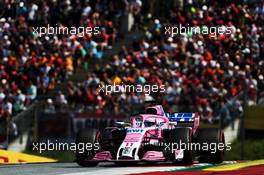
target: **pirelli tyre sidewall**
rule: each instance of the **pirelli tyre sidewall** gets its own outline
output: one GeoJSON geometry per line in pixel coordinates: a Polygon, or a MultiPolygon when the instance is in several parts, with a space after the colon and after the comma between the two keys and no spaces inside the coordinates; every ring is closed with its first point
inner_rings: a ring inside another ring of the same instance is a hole
{"type": "MultiPolygon", "coordinates": [[[[192,134],[191,129],[187,128],[173,128],[175,129],[168,130],[164,130],[164,139],[166,144],[168,145],[172,145],[174,143],[178,143],[176,144],[180,145],[180,143],[185,143],[186,145],[192,142],[192,134]]],[[[183,159],[180,161],[176,160],[175,156],[175,152],[170,149],[171,150],[164,150],[164,156],[165,156],[167,160],[171,160],[178,163],[191,164],[193,163],[193,157],[192,150],[185,149],[184,152],[183,159]]]]}
{"type": "MultiPolygon", "coordinates": [[[[95,162],[91,161],[95,154],[95,150],[91,149],[92,150],[78,150],[77,148],[76,153],[76,161],[78,165],[86,167],[96,166],[98,163],[99,162],[95,162]]],[[[96,141],[96,135],[98,134],[95,129],[90,129],[84,128],[86,129],[82,129],[77,133],[76,140],[76,145],[81,144],[79,143],[83,144],[90,143],[94,144],[96,141]]]]}
{"type": "MultiPolygon", "coordinates": [[[[196,136],[196,142],[200,144],[201,145],[205,144],[205,143],[209,145],[212,144],[216,145],[218,147],[219,144],[224,145],[225,145],[225,139],[224,134],[222,130],[217,128],[201,128],[203,129],[199,129],[196,136]]],[[[218,163],[222,163],[224,159],[224,151],[226,150],[218,149],[218,148],[215,150],[201,150],[197,151],[199,158],[198,157],[199,162],[204,163],[211,163],[215,164],[218,163]]]]}

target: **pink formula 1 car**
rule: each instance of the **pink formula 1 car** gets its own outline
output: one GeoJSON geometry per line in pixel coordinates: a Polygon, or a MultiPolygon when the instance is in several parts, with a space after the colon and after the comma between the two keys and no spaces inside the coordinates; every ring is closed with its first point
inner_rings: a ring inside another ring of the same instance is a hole
{"type": "Polygon", "coordinates": [[[198,113],[165,113],[161,105],[156,105],[147,108],[144,113],[132,116],[129,124],[121,122],[118,123],[119,126],[113,127],[108,127],[101,131],[99,131],[93,136],[90,129],[83,129],[78,132],[76,140],[76,144],[89,144],[90,148],[83,150],[77,149],[76,154],[76,160],[79,165],[84,166],[96,166],[99,162],[108,161],[112,161],[119,164],[143,161],[162,161],[179,162],[187,164],[192,164],[196,155],[198,158],[199,162],[217,163],[221,163],[223,160],[225,146],[224,135],[220,129],[210,128],[203,129],[199,128],[199,117],[198,113]]]}

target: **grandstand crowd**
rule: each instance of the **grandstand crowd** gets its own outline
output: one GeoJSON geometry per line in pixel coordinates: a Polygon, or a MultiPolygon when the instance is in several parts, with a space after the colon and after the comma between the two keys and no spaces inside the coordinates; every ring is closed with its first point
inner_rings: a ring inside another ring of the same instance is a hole
{"type": "Polygon", "coordinates": [[[230,121],[233,117],[237,117],[243,113],[243,98],[246,98],[247,105],[263,104],[264,94],[264,34],[264,3],[259,1],[253,2],[241,2],[237,5],[231,2],[227,3],[215,1],[214,3],[208,2],[202,3],[193,3],[185,4],[184,9],[176,8],[171,8],[165,16],[165,18],[156,19],[156,18],[151,19],[152,27],[146,26],[144,30],[145,38],[139,41],[135,41],[132,48],[123,47],[120,53],[113,56],[111,62],[103,67],[98,66],[93,72],[88,73],[86,81],[78,85],[74,85],[70,82],[68,88],[69,103],[78,106],[78,110],[88,110],[102,113],[106,111],[118,113],[120,112],[129,113],[133,113],[140,110],[144,103],[145,98],[144,94],[124,93],[114,93],[106,95],[103,93],[97,94],[99,84],[159,84],[157,85],[165,84],[167,89],[165,94],[153,94],[156,101],[160,102],[168,111],[198,111],[201,115],[203,119],[212,122],[221,118],[226,122],[230,121]],[[186,26],[201,26],[205,25],[209,27],[218,26],[232,27],[232,34],[228,35],[217,35],[215,38],[208,35],[188,33],[185,35],[179,35],[172,38],[164,35],[164,26],[174,26],[179,24],[186,26]]]}
{"type": "Polygon", "coordinates": [[[162,94],[150,94],[169,111],[198,111],[204,120],[212,121],[221,117],[228,121],[234,116],[242,113],[242,98],[237,98],[241,93],[246,95],[248,105],[263,104],[264,100],[264,3],[260,1],[237,1],[237,4],[230,1],[198,1],[187,1],[181,8],[173,6],[166,10],[163,17],[155,17],[148,8],[140,9],[150,3],[149,1],[131,0],[113,1],[98,0],[74,1],[66,0],[60,1],[22,1],[18,3],[14,1],[0,1],[0,10],[0,118],[12,116],[26,109],[37,97],[54,89],[56,85],[66,80],[82,65],[88,71],[86,81],[76,84],[69,81],[66,93],[58,92],[56,98],[46,100],[49,105],[55,102],[69,105],[78,112],[91,111],[98,113],[133,113],[142,109],[146,95],[134,93],[113,93],[109,95],[98,93],[98,84],[157,84],[166,86],[166,92],[162,94]],[[132,47],[123,46],[120,52],[112,56],[108,63],[102,66],[100,60],[109,59],[104,57],[104,52],[112,47],[118,39],[120,18],[126,13],[133,13],[136,24],[144,34],[144,38],[134,41],[132,47]],[[86,35],[82,37],[66,35],[55,35],[39,37],[31,30],[33,26],[45,26],[49,24],[63,26],[99,26],[102,33],[98,36],[86,35]],[[230,26],[234,29],[232,34],[213,37],[206,35],[190,33],[173,37],[169,37],[164,34],[164,26],[169,25],[174,26],[179,24],[197,26],[230,26]],[[89,60],[96,63],[91,71],[87,66],[89,60]]]}
{"type": "Polygon", "coordinates": [[[56,85],[62,82],[75,72],[82,64],[87,70],[88,59],[98,60],[102,59],[105,50],[110,49],[116,40],[116,28],[119,24],[119,18],[128,11],[129,7],[133,12],[133,5],[125,2],[109,1],[69,1],[71,0],[55,1],[51,0],[47,1],[0,1],[0,93],[0,117],[5,118],[14,116],[25,109],[39,96],[54,89],[56,85]],[[47,25],[61,27],[77,27],[81,26],[86,27],[92,27],[96,26],[100,28],[100,35],[95,35],[88,34],[83,37],[69,35],[47,35],[40,37],[33,30],[34,27],[49,26],[47,25]]]}

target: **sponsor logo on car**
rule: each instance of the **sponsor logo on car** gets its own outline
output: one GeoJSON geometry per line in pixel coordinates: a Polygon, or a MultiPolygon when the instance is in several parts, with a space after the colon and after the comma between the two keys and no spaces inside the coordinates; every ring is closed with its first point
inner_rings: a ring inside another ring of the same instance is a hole
{"type": "Polygon", "coordinates": [[[128,128],[127,133],[141,133],[145,130],[143,129],[129,129],[128,128]]]}

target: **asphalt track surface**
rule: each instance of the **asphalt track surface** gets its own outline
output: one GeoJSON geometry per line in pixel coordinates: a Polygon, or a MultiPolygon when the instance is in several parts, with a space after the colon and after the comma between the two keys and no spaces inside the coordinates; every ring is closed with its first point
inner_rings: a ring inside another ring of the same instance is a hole
{"type": "Polygon", "coordinates": [[[264,167],[263,160],[258,160],[256,161],[248,161],[239,163],[236,161],[226,161],[220,164],[212,165],[214,164],[199,163],[195,163],[191,166],[187,166],[169,163],[152,163],[134,164],[127,166],[119,166],[113,163],[109,162],[101,163],[95,167],[81,167],[74,163],[50,163],[28,164],[4,164],[0,165],[0,175],[121,175],[125,174],[136,175],[224,175],[228,174],[245,175],[251,174],[258,175],[264,175],[264,167]]]}
{"type": "MultiPolygon", "coordinates": [[[[22,164],[4,165],[0,165],[0,174],[3,175],[119,175],[124,174],[141,173],[157,171],[168,171],[172,169],[179,168],[184,168],[184,166],[173,165],[169,163],[163,164],[135,165],[127,166],[127,167],[115,165],[116,164],[108,162],[106,163],[101,163],[95,167],[81,167],[74,163],[55,163],[33,164],[22,164]]],[[[199,166],[202,164],[196,164],[199,166]]]]}

